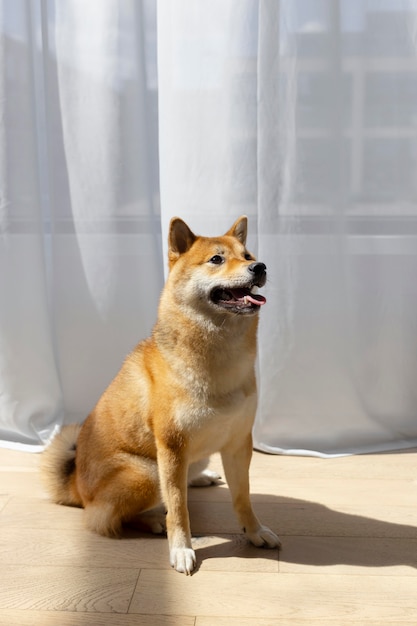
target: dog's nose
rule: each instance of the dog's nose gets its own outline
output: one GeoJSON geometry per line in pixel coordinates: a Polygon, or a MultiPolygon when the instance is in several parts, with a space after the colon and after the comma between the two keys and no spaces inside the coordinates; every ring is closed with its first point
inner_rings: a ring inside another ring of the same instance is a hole
{"type": "Polygon", "coordinates": [[[256,278],[259,278],[266,273],[266,266],[264,263],[260,262],[255,262],[251,264],[250,264],[247,269],[252,273],[253,273],[256,278]]]}

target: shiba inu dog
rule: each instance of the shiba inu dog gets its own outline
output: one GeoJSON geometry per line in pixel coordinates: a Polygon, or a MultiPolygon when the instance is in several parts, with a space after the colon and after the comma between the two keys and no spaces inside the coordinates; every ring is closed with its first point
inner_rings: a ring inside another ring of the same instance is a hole
{"type": "Polygon", "coordinates": [[[42,470],[48,488],[55,503],[84,507],[87,526],[101,535],[114,536],[119,534],[123,524],[141,516],[154,533],[167,531],[171,564],[177,571],[190,574],[197,560],[192,546],[187,501],[187,484],[203,485],[215,482],[220,477],[207,469],[207,456],[220,450],[225,474],[238,520],[248,539],[256,546],[272,548],[281,544],[276,534],[259,522],[251,506],[249,491],[249,468],[252,452],[252,430],[257,402],[255,373],[256,341],[259,309],[267,300],[255,290],[266,283],[266,267],[246,250],[247,218],[243,215],[222,237],[197,237],[181,219],[173,218],[170,224],[168,244],[169,275],[161,296],[156,324],[151,337],[141,342],[126,359],[121,369],[102,396],[84,424],[65,426],[43,453],[42,470]],[[163,502],[168,515],[158,513],[157,508],[163,502]]]}

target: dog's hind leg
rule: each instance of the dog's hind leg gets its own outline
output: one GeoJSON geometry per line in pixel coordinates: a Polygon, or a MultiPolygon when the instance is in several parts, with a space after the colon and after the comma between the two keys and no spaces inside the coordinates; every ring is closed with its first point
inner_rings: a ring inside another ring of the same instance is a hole
{"type": "Polygon", "coordinates": [[[123,523],[138,519],[144,513],[143,526],[153,532],[164,532],[164,515],[151,510],[157,508],[161,501],[158,472],[156,462],[152,460],[134,457],[134,459],[130,464],[125,462],[118,467],[113,467],[113,471],[102,479],[93,498],[88,498],[85,504],[85,518],[87,527],[101,535],[110,536],[120,536],[123,523]]]}
{"type": "Polygon", "coordinates": [[[158,535],[166,533],[166,510],[164,505],[162,505],[147,511],[145,511],[127,520],[127,526],[147,532],[158,535]]]}
{"type": "Polygon", "coordinates": [[[84,518],[87,528],[101,535],[109,537],[117,537],[120,535],[122,526],[122,519],[117,510],[117,506],[112,502],[107,502],[97,498],[85,506],[84,518]]]}

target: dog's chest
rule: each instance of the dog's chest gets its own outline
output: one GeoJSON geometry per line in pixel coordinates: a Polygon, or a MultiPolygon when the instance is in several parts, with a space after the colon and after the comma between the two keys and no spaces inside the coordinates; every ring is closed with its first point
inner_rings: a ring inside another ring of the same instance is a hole
{"type": "Polygon", "coordinates": [[[184,406],[177,407],[176,416],[176,425],[187,438],[190,455],[195,459],[209,455],[219,450],[240,433],[245,433],[251,430],[256,409],[256,391],[249,395],[240,389],[221,398],[212,399],[202,398],[195,398],[184,406]]]}

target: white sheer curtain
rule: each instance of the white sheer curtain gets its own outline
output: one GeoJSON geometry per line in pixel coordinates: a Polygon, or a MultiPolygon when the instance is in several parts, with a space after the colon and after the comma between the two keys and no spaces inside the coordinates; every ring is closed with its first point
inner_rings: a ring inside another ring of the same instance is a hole
{"type": "Polygon", "coordinates": [[[57,423],[84,419],[135,343],[151,331],[163,278],[161,251],[158,176],[156,45],[156,6],[151,2],[100,0],[37,1],[5,0],[0,3],[1,42],[0,47],[0,106],[1,110],[0,177],[0,438],[7,446],[16,442],[35,446],[45,441],[57,423]]]}
{"type": "Polygon", "coordinates": [[[268,266],[267,305],[262,312],[259,355],[260,405],[254,434],[256,446],[264,451],[330,454],[417,446],[417,189],[416,182],[417,134],[417,3],[413,0],[183,0],[47,0],[2,0],[0,9],[0,437],[6,445],[40,445],[59,422],[83,419],[134,343],[148,334],[154,319],[165,263],[161,254],[169,217],[180,214],[196,232],[219,234],[242,212],[250,218],[250,246],[268,266]]]}
{"type": "Polygon", "coordinates": [[[417,92],[416,3],[397,0],[236,0],[173,0],[159,3],[159,53],[161,204],[181,213],[198,231],[221,232],[237,214],[249,214],[253,248],[258,244],[258,255],[268,266],[267,306],[262,312],[259,358],[260,401],[254,441],[262,451],[299,451],[330,454],[412,446],[417,444],[417,131],[417,92]]]}

